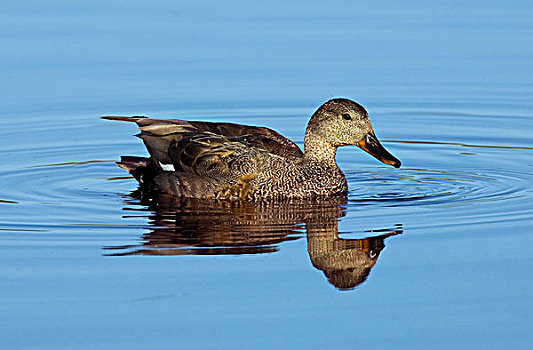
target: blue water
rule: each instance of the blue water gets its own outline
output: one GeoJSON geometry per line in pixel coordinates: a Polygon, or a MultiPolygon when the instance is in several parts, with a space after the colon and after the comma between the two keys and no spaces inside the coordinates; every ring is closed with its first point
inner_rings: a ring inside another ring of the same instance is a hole
{"type": "Polygon", "coordinates": [[[533,165],[533,6],[526,1],[404,2],[383,1],[359,4],[339,1],[290,3],[93,1],[89,3],[16,1],[3,4],[0,14],[0,121],[0,333],[3,348],[255,349],[390,348],[413,349],[529,348],[531,343],[532,283],[533,165]],[[348,180],[350,190],[346,202],[314,207],[208,207],[184,203],[176,207],[159,206],[130,196],[137,183],[113,163],[121,156],[147,154],[132,125],[99,120],[100,115],[146,115],[154,117],[233,122],[269,126],[301,145],[308,118],[321,103],[336,95],[355,99],[368,109],[376,134],[403,165],[399,170],[387,167],[353,146],[341,149],[336,157],[348,180]]]}

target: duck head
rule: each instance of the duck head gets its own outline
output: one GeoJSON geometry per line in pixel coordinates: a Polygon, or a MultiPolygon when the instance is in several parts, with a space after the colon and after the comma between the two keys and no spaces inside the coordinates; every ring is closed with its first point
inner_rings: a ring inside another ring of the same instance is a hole
{"type": "Polygon", "coordinates": [[[306,130],[305,141],[305,154],[312,155],[330,155],[332,151],[334,159],[336,149],[341,146],[354,145],[359,147],[382,162],[393,166],[397,168],[401,167],[401,162],[387,151],[380,143],[374,133],[366,110],[362,106],[355,102],[348,99],[336,98],[326,102],[313,114],[306,130]]]}

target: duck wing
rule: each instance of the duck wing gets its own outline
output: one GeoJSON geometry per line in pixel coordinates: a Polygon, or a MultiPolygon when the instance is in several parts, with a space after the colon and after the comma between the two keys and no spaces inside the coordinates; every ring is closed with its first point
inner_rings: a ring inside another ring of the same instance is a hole
{"type": "Polygon", "coordinates": [[[264,169],[272,158],[277,158],[281,161],[283,158],[260,148],[255,147],[239,137],[229,137],[207,132],[187,136],[178,141],[171,142],[168,153],[175,171],[179,171],[207,177],[218,180],[222,183],[233,183],[240,180],[243,176],[250,175],[255,176],[260,170],[264,169]]]}
{"type": "Polygon", "coordinates": [[[208,131],[220,135],[232,138],[238,138],[240,142],[247,143],[251,146],[263,149],[268,152],[283,157],[303,157],[303,152],[295,143],[273,130],[265,127],[252,126],[232,123],[200,122],[187,122],[202,131],[208,131]]]}
{"type": "Polygon", "coordinates": [[[143,117],[103,117],[103,119],[136,122],[142,132],[137,135],[143,140],[149,152],[158,165],[164,170],[182,171],[217,178],[233,178],[254,172],[259,162],[268,157],[302,157],[303,153],[298,146],[275,131],[264,127],[249,126],[240,124],[154,119],[143,117]]]}

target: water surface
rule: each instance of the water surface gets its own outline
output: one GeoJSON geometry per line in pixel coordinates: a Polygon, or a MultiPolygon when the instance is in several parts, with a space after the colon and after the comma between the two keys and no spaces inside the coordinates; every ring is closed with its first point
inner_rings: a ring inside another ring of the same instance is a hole
{"type": "Polygon", "coordinates": [[[358,5],[342,2],[287,5],[283,2],[260,5],[172,2],[94,2],[84,5],[58,1],[43,6],[24,1],[6,5],[1,15],[0,103],[3,107],[0,135],[0,330],[5,348],[182,348],[186,349],[283,348],[307,349],[330,348],[526,348],[530,345],[532,241],[533,102],[532,6],[525,2],[413,3],[404,6],[392,2],[358,5]],[[147,154],[131,125],[100,120],[98,115],[140,115],[241,123],[269,126],[302,145],[307,119],[322,102],[337,95],[355,99],[367,107],[377,135],[403,165],[399,170],[385,166],[353,146],[339,150],[337,158],[351,188],[345,199],[326,203],[224,205],[211,203],[152,201],[135,197],[136,182],[113,163],[121,156],[147,154]]]}

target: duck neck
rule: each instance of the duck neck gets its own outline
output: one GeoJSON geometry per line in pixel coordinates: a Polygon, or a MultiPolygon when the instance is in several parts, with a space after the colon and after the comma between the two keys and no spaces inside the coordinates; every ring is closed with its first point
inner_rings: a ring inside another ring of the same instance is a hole
{"type": "Polygon", "coordinates": [[[329,143],[323,141],[310,138],[306,137],[304,144],[304,160],[311,162],[317,162],[325,165],[332,166],[336,166],[335,158],[337,149],[337,147],[333,146],[329,143]]]}

